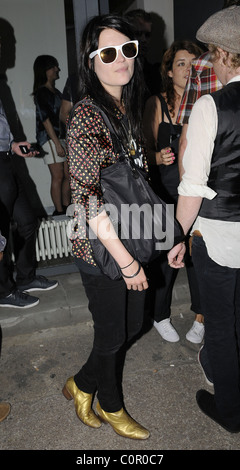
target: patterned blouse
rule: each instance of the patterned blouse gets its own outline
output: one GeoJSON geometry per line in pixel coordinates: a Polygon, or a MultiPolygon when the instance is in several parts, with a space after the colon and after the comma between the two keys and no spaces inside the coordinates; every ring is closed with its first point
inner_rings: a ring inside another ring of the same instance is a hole
{"type": "MultiPolygon", "coordinates": [[[[101,169],[110,166],[118,161],[119,155],[114,150],[110,132],[103,120],[102,116],[98,110],[89,104],[92,99],[88,98],[83,100],[74,112],[67,133],[68,161],[72,199],[73,204],[75,204],[75,215],[74,236],[71,237],[73,255],[94,266],[97,266],[92,255],[91,245],[86,235],[85,219],[90,219],[97,216],[104,204],[100,183],[100,179],[101,169]]],[[[146,155],[141,152],[140,155],[142,161],[142,165],[147,171],[147,164],[146,155]]],[[[121,120],[125,116],[116,108],[116,116],[121,120]]]]}

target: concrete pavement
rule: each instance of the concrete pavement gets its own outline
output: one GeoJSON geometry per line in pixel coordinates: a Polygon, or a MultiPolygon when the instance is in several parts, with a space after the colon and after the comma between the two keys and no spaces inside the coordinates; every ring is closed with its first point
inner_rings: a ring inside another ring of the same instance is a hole
{"type": "MultiPolygon", "coordinates": [[[[201,388],[213,391],[205,382],[202,372],[197,362],[197,353],[199,346],[186,340],[185,335],[191,326],[194,318],[193,314],[189,309],[190,302],[185,270],[181,270],[175,284],[172,307],[172,321],[180,336],[180,342],[170,343],[163,340],[154,328],[149,324],[143,334],[131,348],[127,355],[123,382],[126,408],[133,417],[150,430],[151,436],[147,441],[135,441],[117,436],[109,425],[102,425],[100,429],[94,430],[82,424],[76,416],[73,401],[68,402],[63,396],[61,390],[67,378],[77,372],[89,355],[93,334],[93,326],[79,274],[75,272],[54,276],[59,282],[59,286],[54,290],[44,293],[39,293],[40,303],[36,307],[25,310],[0,308],[0,321],[2,332],[2,342],[0,366],[1,375],[0,400],[11,402],[11,412],[7,419],[0,423],[0,449],[4,451],[23,450],[27,451],[34,450],[74,451],[76,455],[84,455],[86,465],[86,456],[97,455],[102,450],[110,455],[110,451],[119,451],[119,453],[158,454],[162,452],[167,455],[167,451],[227,451],[239,450],[239,435],[229,433],[213,422],[200,411],[195,400],[196,391],[201,388]]],[[[191,453],[185,458],[192,460],[193,467],[203,455],[206,464],[205,453],[201,452],[196,461],[191,453]]],[[[228,461],[235,453],[227,453],[228,461]]],[[[214,453],[215,459],[222,453],[214,453]]],[[[17,459],[23,455],[13,454],[17,459]]]]}

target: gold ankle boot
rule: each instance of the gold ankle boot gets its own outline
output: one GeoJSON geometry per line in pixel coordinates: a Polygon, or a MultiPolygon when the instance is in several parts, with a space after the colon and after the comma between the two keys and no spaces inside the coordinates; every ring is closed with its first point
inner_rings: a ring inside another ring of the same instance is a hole
{"type": "Polygon", "coordinates": [[[10,412],[11,408],[10,404],[5,402],[1,402],[0,405],[0,422],[4,420],[8,415],[10,412]]]}
{"type": "Polygon", "coordinates": [[[77,415],[82,422],[87,425],[94,428],[98,428],[101,426],[101,422],[95,414],[91,407],[93,395],[84,392],[79,389],[75,383],[74,378],[72,377],[67,380],[67,381],[62,391],[65,398],[69,400],[74,399],[75,408],[77,415]]]}
{"type": "Polygon", "coordinates": [[[106,412],[100,406],[99,402],[97,402],[96,409],[98,415],[101,420],[106,423],[110,424],[116,433],[124,437],[127,437],[133,439],[147,439],[150,435],[149,431],[143,427],[129,416],[124,410],[123,407],[120,411],[112,413],[106,412]]]}

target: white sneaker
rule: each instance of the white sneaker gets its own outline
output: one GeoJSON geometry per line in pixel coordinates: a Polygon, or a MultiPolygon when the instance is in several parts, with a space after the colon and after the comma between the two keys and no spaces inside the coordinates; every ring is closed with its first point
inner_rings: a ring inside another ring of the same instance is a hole
{"type": "Polygon", "coordinates": [[[174,327],[172,325],[170,321],[170,317],[159,322],[154,321],[154,326],[162,337],[164,339],[167,341],[172,342],[176,342],[180,339],[178,334],[174,327]]]}
{"type": "Polygon", "coordinates": [[[194,322],[191,328],[186,335],[186,339],[191,342],[196,344],[201,343],[204,337],[205,330],[204,325],[204,324],[197,321],[194,321],[194,322]]]}

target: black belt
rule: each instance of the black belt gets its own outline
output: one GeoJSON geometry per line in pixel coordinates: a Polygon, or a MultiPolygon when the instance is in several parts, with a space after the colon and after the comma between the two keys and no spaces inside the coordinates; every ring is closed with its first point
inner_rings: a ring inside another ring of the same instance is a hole
{"type": "Polygon", "coordinates": [[[0,151],[0,157],[9,157],[7,156],[11,155],[11,151],[4,151],[6,152],[0,151]]]}

